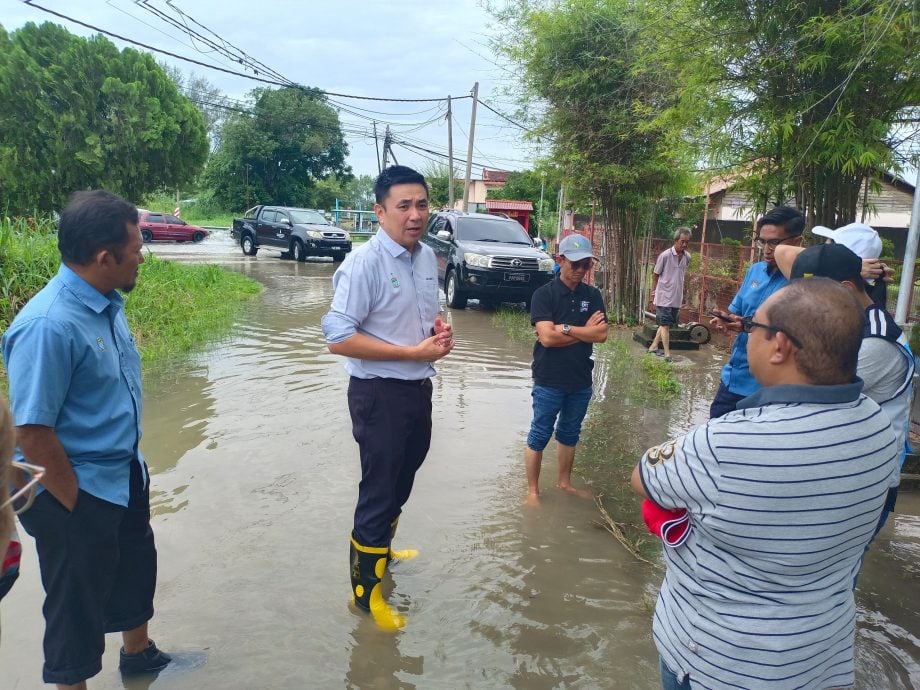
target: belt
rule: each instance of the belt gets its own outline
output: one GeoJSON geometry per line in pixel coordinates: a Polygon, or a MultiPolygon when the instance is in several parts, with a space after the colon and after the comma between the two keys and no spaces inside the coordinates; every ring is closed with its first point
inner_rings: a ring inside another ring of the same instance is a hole
{"type": "Polygon", "coordinates": [[[376,382],[397,384],[405,386],[418,387],[423,387],[427,385],[431,385],[431,378],[425,378],[417,380],[402,379],[382,377],[378,377],[363,379],[356,377],[351,377],[353,380],[365,382],[376,382]]]}

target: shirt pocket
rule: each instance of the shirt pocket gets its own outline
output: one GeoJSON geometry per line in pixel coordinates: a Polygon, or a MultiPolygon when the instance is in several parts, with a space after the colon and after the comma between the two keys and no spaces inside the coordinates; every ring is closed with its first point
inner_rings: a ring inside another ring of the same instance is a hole
{"type": "Polygon", "coordinates": [[[419,307],[424,327],[429,328],[433,326],[434,320],[440,311],[439,300],[439,291],[437,279],[431,279],[429,280],[423,280],[419,290],[420,303],[419,307]]]}

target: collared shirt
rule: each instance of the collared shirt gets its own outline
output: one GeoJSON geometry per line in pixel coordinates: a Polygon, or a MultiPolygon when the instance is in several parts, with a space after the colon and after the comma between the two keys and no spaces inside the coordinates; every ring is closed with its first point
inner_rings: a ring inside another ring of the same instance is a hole
{"type": "Polygon", "coordinates": [[[683,300],[683,290],[686,271],[691,259],[690,253],[685,251],[680,256],[673,246],[661,252],[658,257],[653,271],[659,278],[656,288],[653,302],[655,306],[670,307],[680,307],[683,300]]]}
{"type": "Polygon", "coordinates": [[[647,496],[664,509],[687,508],[693,528],[687,541],[679,548],[665,549],[666,573],[654,614],[653,635],[665,664],[683,678],[688,672],[695,687],[839,688],[854,684],[854,645],[856,610],[852,585],[885,503],[891,475],[898,472],[899,449],[888,420],[877,404],[859,392],[863,382],[839,386],[777,386],[766,388],[739,402],[737,410],[647,452],[638,466],[647,496]]]}
{"type": "MultiPolygon", "coordinates": [[[[394,345],[414,346],[431,336],[435,318],[439,314],[437,260],[431,247],[418,243],[412,253],[394,241],[380,228],[375,236],[348,256],[333,276],[334,294],[330,310],[322,319],[323,332],[327,343],[340,343],[357,333],[394,345]]],[[[431,363],[414,361],[380,361],[346,358],[345,367],[349,374],[358,378],[393,378],[409,380],[420,380],[434,376],[435,370],[431,363]]]]}
{"type": "Polygon", "coordinates": [[[128,505],[130,469],[132,461],[144,462],[138,447],[141,436],[141,373],[140,358],[123,311],[123,299],[117,291],[103,295],[63,263],[57,275],[21,310],[2,338],[2,352],[9,376],[11,407],[17,425],[39,425],[53,428],[71,462],[80,488],[101,499],[121,505],[128,505]]]}
{"type": "MultiPolygon", "coordinates": [[[[537,340],[534,345],[532,369],[534,384],[562,389],[569,393],[592,386],[593,354],[593,343],[580,342],[566,347],[545,347],[537,340]]],[[[531,302],[531,325],[541,321],[550,321],[556,324],[568,324],[574,326],[584,326],[591,315],[597,311],[606,312],[602,296],[598,289],[584,283],[579,283],[573,292],[557,276],[553,281],[540,287],[534,292],[531,302]]]]}
{"type": "MultiPolygon", "coordinates": [[[[745,317],[752,316],[768,297],[786,285],[788,281],[779,269],[774,269],[772,273],[768,272],[766,262],[761,261],[753,264],[747,272],[740,288],[727,309],[732,313],[745,317]]],[[[721,373],[721,381],[731,393],[744,396],[750,395],[761,388],[750,372],[747,354],[748,334],[742,332],[735,336],[730,358],[721,373]]]]}

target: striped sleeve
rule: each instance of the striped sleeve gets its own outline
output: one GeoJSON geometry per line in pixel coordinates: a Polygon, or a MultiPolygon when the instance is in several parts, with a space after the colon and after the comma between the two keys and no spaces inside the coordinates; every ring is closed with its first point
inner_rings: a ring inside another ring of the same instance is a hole
{"type": "Polygon", "coordinates": [[[649,449],[640,462],[640,474],[646,493],[650,499],[663,508],[672,509],[685,508],[693,514],[699,515],[710,512],[715,508],[719,493],[718,485],[719,467],[711,446],[708,428],[703,426],[683,436],[649,449]]]}

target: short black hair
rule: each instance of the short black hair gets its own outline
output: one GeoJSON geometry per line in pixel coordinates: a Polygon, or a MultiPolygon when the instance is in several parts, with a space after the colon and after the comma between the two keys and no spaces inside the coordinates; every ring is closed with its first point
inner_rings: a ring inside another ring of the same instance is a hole
{"type": "Polygon", "coordinates": [[[765,225],[774,225],[783,227],[790,236],[801,236],[805,228],[805,217],[803,213],[795,208],[787,206],[778,206],[769,211],[757,221],[756,226],[758,231],[765,225]]]}
{"type": "Polygon", "coordinates": [[[102,249],[111,249],[120,259],[120,251],[128,242],[127,225],[138,223],[138,212],[135,206],[121,197],[105,190],[77,191],[70,198],[61,215],[58,226],[58,246],[63,262],[78,265],[85,265],[91,262],[96,253],[102,249]]]}
{"type": "MultiPolygon", "coordinates": [[[[797,339],[803,346],[795,351],[795,360],[798,370],[814,385],[838,385],[852,382],[855,376],[865,319],[864,311],[850,291],[836,281],[823,277],[796,279],[775,294],[776,298],[770,302],[765,312],[769,324],[797,339]]],[[[767,338],[773,337],[768,331],[767,338]]]]}
{"type": "Polygon", "coordinates": [[[413,169],[406,166],[394,165],[383,170],[378,176],[375,182],[374,189],[376,203],[381,204],[385,201],[388,196],[392,186],[402,184],[421,184],[425,189],[427,194],[429,190],[427,183],[423,175],[413,169]]]}

